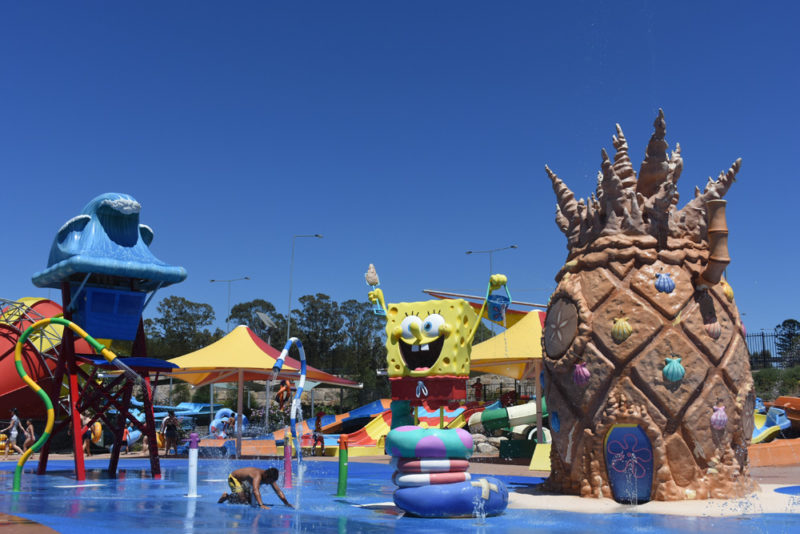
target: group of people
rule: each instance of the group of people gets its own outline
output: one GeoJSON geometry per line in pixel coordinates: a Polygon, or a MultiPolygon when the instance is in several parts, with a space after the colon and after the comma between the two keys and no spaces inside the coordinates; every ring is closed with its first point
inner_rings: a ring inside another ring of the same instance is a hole
{"type": "Polygon", "coordinates": [[[11,419],[9,425],[0,431],[7,436],[5,443],[5,451],[4,458],[7,458],[9,453],[12,449],[21,454],[28,450],[36,441],[33,424],[31,420],[27,419],[24,428],[19,419],[17,408],[12,408],[11,413],[11,419]],[[25,438],[23,448],[19,448],[18,439],[20,432],[23,433],[25,438]]]}

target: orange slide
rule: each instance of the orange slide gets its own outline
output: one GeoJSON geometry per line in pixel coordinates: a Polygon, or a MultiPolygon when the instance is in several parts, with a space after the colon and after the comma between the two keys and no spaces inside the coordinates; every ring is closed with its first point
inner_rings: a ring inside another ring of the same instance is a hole
{"type": "Polygon", "coordinates": [[[358,447],[375,446],[382,437],[388,434],[391,429],[391,423],[392,417],[391,410],[386,410],[377,416],[364,427],[353,433],[347,435],[347,441],[348,447],[358,447]]]}

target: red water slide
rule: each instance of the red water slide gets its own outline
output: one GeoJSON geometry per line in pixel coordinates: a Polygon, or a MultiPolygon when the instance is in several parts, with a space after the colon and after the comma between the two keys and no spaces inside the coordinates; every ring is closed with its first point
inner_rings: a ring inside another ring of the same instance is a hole
{"type": "MultiPolygon", "coordinates": [[[[63,312],[60,305],[48,299],[24,298],[17,301],[1,301],[2,307],[0,313],[0,419],[8,418],[11,408],[17,408],[21,418],[43,419],[47,413],[41,400],[23,381],[16,370],[14,350],[18,339],[23,331],[38,320],[58,316],[63,312]]],[[[30,377],[49,393],[53,384],[53,371],[56,365],[63,332],[63,326],[52,324],[30,337],[23,349],[22,358],[23,367],[30,377]]],[[[85,340],[76,341],[76,352],[88,353],[92,352],[85,340]]]]}

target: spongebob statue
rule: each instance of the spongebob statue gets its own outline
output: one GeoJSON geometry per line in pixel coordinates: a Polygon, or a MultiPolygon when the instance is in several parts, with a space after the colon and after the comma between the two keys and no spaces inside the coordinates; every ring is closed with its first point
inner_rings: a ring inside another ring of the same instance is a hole
{"type": "Polygon", "coordinates": [[[474,444],[470,433],[460,428],[423,428],[414,425],[410,408],[425,404],[427,408],[440,408],[466,398],[466,383],[469,377],[472,342],[486,307],[490,293],[506,285],[506,275],[492,274],[480,312],[476,314],[468,302],[459,298],[407,303],[386,303],[374,268],[371,264],[366,276],[367,285],[372,286],[368,296],[376,312],[386,317],[387,373],[391,384],[392,402],[392,429],[385,438],[386,453],[392,456],[396,470],[391,479],[398,487],[393,494],[394,503],[407,513],[421,517],[469,517],[478,506],[489,516],[504,512],[508,502],[508,492],[502,481],[491,477],[474,479],[467,471],[474,444]]]}
{"type": "MultiPolygon", "coordinates": [[[[386,320],[387,371],[394,400],[409,400],[414,405],[420,405],[424,400],[430,407],[438,407],[453,401],[466,399],[466,382],[469,377],[472,342],[486,306],[486,299],[478,315],[464,299],[450,299],[405,303],[385,303],[382,290],[377,287],[377,277],[371,265],[367,275],[367,281],[373,288],[369,295],[370,301],[384,312],[386,320]],[[374,276],[372,285],[370,279],[371,272],[374,276]]],[[[506,284],[506,275],[496,274],[490,277],[488,294],[506,284]]]]}

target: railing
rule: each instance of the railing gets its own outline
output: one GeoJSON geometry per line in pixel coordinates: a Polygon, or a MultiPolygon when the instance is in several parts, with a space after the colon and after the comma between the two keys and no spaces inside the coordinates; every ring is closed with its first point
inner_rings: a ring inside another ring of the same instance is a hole
{"type": "MultiPolygon", "coordinates": [[[[532,380],[526,381],[517,381],[516,386],[512,383],[506,384],[483,384],[482,395],[482,400],[489,403],[499,399],[505,394],[516,391],[516,399],[519,400],[525,398],[534,399],[535,386],[532,380]]],[[[467,389],[467,402],[476,400],[474,390],[470,385],[467,389]]]]}
{"type": "Polygon", "coordinates": [[[750,357],[751,370],[757,370],[767,368],[788,368],[794,366],[800,365],[800,346],[795,345],[789,350],[779,354],[777,346],[778,334],[774,331],[762,331],[760,332],[747,334],[746,339],[750,357]]]}

